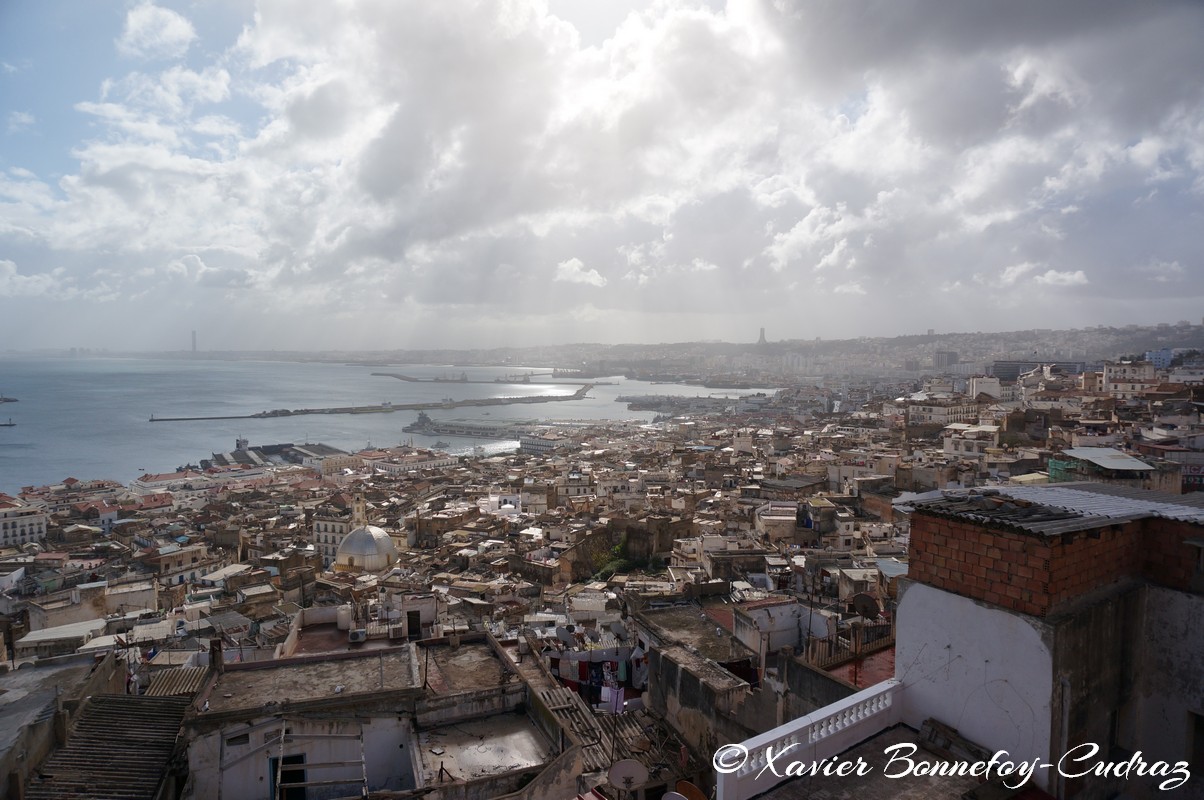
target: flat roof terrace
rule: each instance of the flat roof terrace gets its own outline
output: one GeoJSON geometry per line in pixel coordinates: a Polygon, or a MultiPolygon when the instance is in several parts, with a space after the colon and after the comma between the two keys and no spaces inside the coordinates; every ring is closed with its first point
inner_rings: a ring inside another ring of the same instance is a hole
{"type": "Polygon", "coordinates": [[[430,787],[450,781],[467,781],[539,766],[550,762],[556,755],[552,745],[525,715],[499,714],[482,719],[459,723],[419,732],[419,745],[422,776],[420,785],[430,787]]]}
{"type": "MultiPolygon", "coordinates": [[[[686,605],[668,608],[639,611],[637,616],[656,629],[656,633],[667,640],[693,647],[702,657],[718,662],[728,662],[751,657],[757,655],[723,629],[717,635],[716,628],[723,628],[697,606],[686,605]]],[[[716,606],[729,611],[731,606],[716,606]]]]}
{"type": "Polygon", "coordinates": [[[503,662],[487,642],[467,642],[455,647],[439,641],[422,642],[417,657],[426,676],[426,684],[436,693],[442,695],[477,691],[499,686],[505,683],[509,675],[517,672],[514,666],[503,662]]]}
{"type": "Polygon", "coordinates": [[[419,690],[422,685],[418,660],[411,645],[392,649],[327,655],[241,665],[229,665],[217,678],[208,692],[209,714],[258,710],[271,703],[296,704],[371,693],[419,690]]]}
{"type": "Polygon", "coordinates": [[[361,643],[350,644],[348,631],[339,629],[336,623],[323,623],[301,627],[292,656],[300,656],[324,653],[361,652],[367,650],[387,649],[398,646],[398,642],[382,638],[371,638],[361,643]]]}

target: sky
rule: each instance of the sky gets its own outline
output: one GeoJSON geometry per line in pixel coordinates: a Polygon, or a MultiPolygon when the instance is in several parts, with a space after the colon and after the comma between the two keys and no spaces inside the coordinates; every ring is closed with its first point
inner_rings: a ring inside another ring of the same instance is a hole
{"type": "Polygon", "coordinates": [[[1204,9],[1200,2],[837,0],[695,2],[398,0],[127,2],[50,0],[0,3],[0,350],[58,347],[188,350],[195,329],[201,350],[462,348],[591,342],[741,341],[826,338],[1200,321],[1204,305],[1204,9]]]}

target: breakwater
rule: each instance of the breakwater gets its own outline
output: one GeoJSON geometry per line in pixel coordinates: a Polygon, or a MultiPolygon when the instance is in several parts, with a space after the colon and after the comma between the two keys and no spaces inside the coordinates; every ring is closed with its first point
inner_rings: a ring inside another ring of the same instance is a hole
{"type": "Polygon", "coordinates": [[[454,400],[449,398],[439,402],[428,402],[397,404],[387,403],[369,406],[352,406],[321,408],[279,409],[242,415],[164,417],[151,415],[149,422],[175,422],[240,419],[265,419],[309,415],[338,414],[368,414],[389,413],[397,411],[412,411],[520,404],[532,404],[580,400],[585,398],[595,384],[586,384],[571,395],[548,395],[454,400]]]}

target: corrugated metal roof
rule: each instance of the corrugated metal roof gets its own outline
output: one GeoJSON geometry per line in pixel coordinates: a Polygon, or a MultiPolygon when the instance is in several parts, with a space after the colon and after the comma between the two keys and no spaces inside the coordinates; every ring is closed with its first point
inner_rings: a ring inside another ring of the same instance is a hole
{"type": "Polygon", "coordinates": [[[1091,488],[1081,484],[1074,484],[1075,488],[1056,484],[1040,486],[1007,487],[1006,493],[1015,498],[1045,505],[1114,519],[1152,516],[1204,524],[1204,506],[1199,499],[1185,497],[1183,501],[1177,500],[1179,496],[1145,491],[1128,487],[1106,487],[1112,491],[1103,492],[1094,488],[1103,484],[1091,484],[1091,488]],[[1128,491],[1114,491],[1124,488],[1128,491]]]}
{"type": "Polygon", "coordinates": [[[880,558],[875,560],[879,571],[888,578],[896,577],[906,575],[909,569],[909,564],[906,562],[901,562],[894,559],[884,558],[880,558]]]}
{"type": "Polygon", "coordinates": [[[942,499],[916,503],[917,510],[942,516],[948,516],[1043,535],[1053,535],[1097,528],[1114,522],[1106,517],[1084,514],[1043,505],[1036,501],[1030,501],[1020,504],[1013,501],[1010,492],[1006,494],[999,490],[947,492],[942,499]]]}
{"type": "Polygon", "coordinates": [[[1085,492],[1116,497],[1124,497],[1147,501],[1152,501],[1174,505],[1195,507],[1204,509],[1204,492],[1181,494],[1174,494],[1143,489],[1126,485],[1083,481],[1057,484],[1060,488],[1073,489],[1085,492]]]}
{"type": "Polygon", "coordinates": [[[1199,504],[1194,498],[1186,502],[1174,502],[1177,496],[1120,487],[1107,487],[1108,491],[1099,491],[1100,484],[1034,485],[943,492],[940,498],[915,501],[915,508],[938,515],[956,517],[1048,536],[1096,528],[1145,517],[1157,517],[1185,521],[1204,525],[1204,504],[1199,504]]]}
{"type": "Polygon", "coordinates": [[[145,696],[165,697],[170,696],[190,696],[196,693],[201,687],[209,671],[207,667],[180,667],[152,672],[150,684],[145,696]]]}
{"type": "Polygon", "coordinates": [[[1062,450],[1062,454],[1076,459],[1089,462],[1106,469],[1130,471],[1151,471],[1153,467],[1114,448],[1094,447],[1079,447],[1062,450]]]}

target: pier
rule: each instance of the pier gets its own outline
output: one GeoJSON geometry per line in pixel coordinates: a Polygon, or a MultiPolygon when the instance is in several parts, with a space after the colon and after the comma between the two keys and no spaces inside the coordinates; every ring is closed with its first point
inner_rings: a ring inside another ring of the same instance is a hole
{"type": "Polygon", "coordinates": [[[243,419],[267,419],[296,416],[324,414],[356,414],[389,413],[396,411],[413,411],[518,404],[528,404],[579,400],[585,398],[595,384],[586,384],[571,395],[548,395],[525,397],[512,397],[459,400],[446,399],[440,402],[397,404],[387,403],[379,405],[304,409],[279,409],[243,415],[165,417],[151,416],[149,422],[175,422],[243,419]]]}

